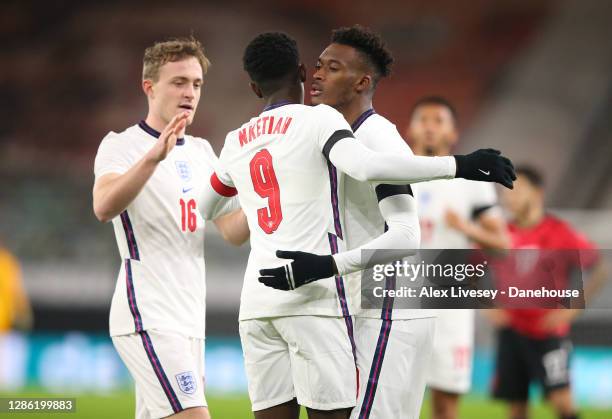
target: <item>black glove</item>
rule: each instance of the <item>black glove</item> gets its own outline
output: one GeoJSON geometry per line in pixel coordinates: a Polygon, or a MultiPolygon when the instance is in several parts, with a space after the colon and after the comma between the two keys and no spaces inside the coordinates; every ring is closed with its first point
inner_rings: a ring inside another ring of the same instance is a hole
{"type": "Polygon", "coordinates": [[[497,182],[510,189],[513,189],[513,181],[517,179],[512,162],[507,158],[501,155],[500,151],[493,149],[480,149],[466,155],[455,155],[456,163],[456,178],[463,178],[471,180],[493,182],[497,182]]]}
{"type": "Polygon", "coordinates": [[[334,262],[331,255],[317,255],[305,252],[295,251],[279,251],[275,252],[277,257],[285,259],[294,259],[291,263],[277,268],[269,269],[263,269],[259,271],[260,276],[259,281],[267,286],[281,290],[292,290],[301,286],[320,279],[328,278],[334,276],[334,262]]]}

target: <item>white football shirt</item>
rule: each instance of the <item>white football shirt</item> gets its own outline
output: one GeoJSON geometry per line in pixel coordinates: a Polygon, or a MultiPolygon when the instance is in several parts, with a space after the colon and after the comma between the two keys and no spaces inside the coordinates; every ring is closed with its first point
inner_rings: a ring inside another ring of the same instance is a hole
{"type": "Polygon", "coordinates": [[[324,154],[325,144],[333,144],[334,140],[351,136],[350,127],[339,112],[326,105],[311,106],[281,103],[264,108],[264,112],[227,135],[217,171],[218,180],[213,180],[213,186],[219,193],[232,192],[223,189],[236,189],[251,232],[251,250],[241,295],[240,320],[277,316],[306,315],[340,316],[350,314],[343,281],[340,277],[325,279],[308,284],[290,292],[277,290],[266,286],[258,281],[258,271],[263,268],[271,268],[284,265],[290,261],[276,258],[276,250],[297,250],[320,254],[336,253],[343,250],[342,174],[329,163],[324,154]]]}
{"type": "MultiPolygon", "coordinates": [[[[463,179],[451,179],[443,182],[435,180],[417,185],[414,189],[419,206],[419,216],[421,228],[421,247],[425,249],[469,249],[475,246],[464,234],[448,226],[444,216],[449,208],[465,219],[474,219],[485,212],[489,215],[501,215],[498,207],[495,189],[493,183],[471,181],[463,179]]],[[[451,391],[459,393],[467,391],[470,385],[472,348],[474,340],[474,309],[438,309],[436,323],[428,383],[433,387],[447,388],[451,391]],[[465,359],[465,362],[457,363],[457,359],[465,359]]]]}
{"type": "MultiPolygon", "coordinates": [[[[206,140],[186,135],[158,166],[139,194],[121,214],[112,220],[120,256],[122,261],[110,310],[110,336],[122,335],[149,329],[172,330],[191,337],[205,338],[205,307],[204,220],[200,212],[203,186],[210,177],[217,159],[210,145],[206,140]]],[[[96,156],[94,170],[96,178],[109,173],[123,174],[142,158],[154,145],[159,133],[142,121],[120,133],[111,132],[102,140],[96,156]]],[[[237,200],[229,200],[224,207],[225,212],[237,207],[237,200]]]]}
{"type": "MultiPolygon", "coordinates": [[[[385,232],[385,220],[380,211],[376,187],[381,183],[361,182],[347,176],[345,180],[345,209],[346,243],[348,249],[353,249],[361,246],[373,240],[385,232]]],[[[401,136],[393,123],[370,109],[360,116],[352,126],[356,139],[370,149],[382,152],[391,152],[407,155],[413,155],[412,151],[401,136]]],[[[435,314],[430,310],[400,309],[388,310],[394,306],[393,299],[387,298],[384,305],[385,309],[361,309],[361,271],[347,275],[347,284],[350,290],[350,301],[355,304],[354,312],[357,317],[377,318],[408,319],[431,317],[435,314]]]]}
{"type": "Polygon", "coordinates": [[[472,181],[458,178],[447,180],[437,180],[426,182],[416,185],[414,189],[419,206],[419,216],[421,228],[421,247],[427,249],[469,249],[474,246],[465,235],[448,226],[445,220],[446,211],[451,209],[464,219],[473,219],[485,212],[501,216],[500,210],[497,206],[497,198],[493,183],[472,181]]]}

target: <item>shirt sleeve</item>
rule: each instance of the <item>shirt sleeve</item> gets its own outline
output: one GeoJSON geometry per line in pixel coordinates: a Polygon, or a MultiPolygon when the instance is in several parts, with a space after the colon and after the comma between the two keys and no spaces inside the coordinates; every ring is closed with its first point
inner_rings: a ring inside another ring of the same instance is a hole
{"type": "Polygon", "coordinates": [[[586,236],[570,227],[569,225],[565,224],[566,248],[579,250],[578,251],[579,260],[573,262],[582,269],[587,270],[591,268],[599,261],[600,257],[599,253],[595,246],[586,236]]]}
{"type": "Polygon", "coordinates": [[[496,191],[493,183],[483,182],[469,181],[472,187],[472,200],[471,219],[476,220],[481,216],[486,214],[486,215],[498,217],[502,217],[502,212],[498,205],[498,200],[496,191]]]}
{"type": "Polygon", "coordinates": [[[221,194],[227,197],[228,193],[231,197],[236,194],[235,186],[231,176],[227,167],[227,160],[230,152],[232,151],[228,149],[229,140],[232,133],[229,133],[226,139],[224,147],[221,151],[218,159],[215,158],[215,183],[225,192],[221,194]]]}
{"type": "Polygon", "coordinates": [[[412,196],[404,194],[387,197],[379,202],[380,211],[387,224],[387,230],[379,236],[357,248],[333,255],[339,275],[343,275],[370,268],[375,265],[388,263],[415,254],[420,242],[420,229],[416,209],[416,202],[412,196]],[[363,250],[373,250],[372,256],[368,259],[363,257],[363,250]]]}
{"type": "Polygon", "coordinates": [[[344,138],[355,138],[350,126],[342,114],[333,108],[327,105],[317,105],[312,108],[313,114],[312,126],[316,127],[316,134],[315,136],[319,150],[328,158],[329,152],[337,142],[344,138]]]}
{"type": "MultiPolygon", "coordinates": [[[[399,133],[395,125],[385,120],[383,121],[378,120],[376,124],[369,126],[361,126],[357,140],[369,149],[378,152],[395,153],[413,157],[415,155],[399,133]]],[[[412,187],[408,184],[390,184],[375,181],[371,183],[377,196],[379,202],[387,197],[399,194],[407,194],[414,197],[412,187]]]]}
{"type": "MultiPolygon", "coordinates": [[[[369,268],[375,264],[388,263],[403,257],[414,254],[420,243],[420,228],[417,213],[417,205],[410,185],[394,185],[377,182],[371,182],[379,202],[379,210],[386,223],[386,231],[369,242],[357,248],[333,256],[339,273],[342,275],[369,268]],[[362,250],[385,250],[381,252],[374,252],[371,260],[363,260],[362,250]]],[[[411,149],[405,142],[393,124],[384,122],[368,127],[358,135],[358,140],[366,146],[376,151],[394,152],[400,154],[413,155],[411,149]]]]}
{"type": "Polygon", "coordinates": [[[340,170],[356,180],[394,184],[414,183],[438,179],[447,179],[454,178],[456,171],[456,165],[454,157],[450,156],[440,157],[432,157],[418,156],[388,152],[376,152],[366,147],[354,139],[345,137],[335,143],[329,154],[328,159],[340,170]]]}
{"type": "MultiPolygon", "coordinates": [[[[224,162],[227,157],[227,150],[225,145],[223,148],[218,158],[209,142],[205,140],[205,146],[208,157],[212,163],[214,171],[211,176],[210,181],[214,189],[217,190],[220,195],[229,197],[236,195],[237,191],[236,191],[231,177],[225,166],[224,162]]],[[[226,138],[226,145],[231,134],[230,132],[226,138]]]]}
{"type": "Polygon", "coordinates": [[[95,178],[97,179],[103,175],[111,173],[122,174],[129,170],[134,163],[128,159],[124,150],[123,140],[118,134],[111,132],[102,140],[95,158],[94,169],[95,178]]]}
{"type": "Polygon", "coordinates": [[[381,182],[397,184],[411,183],[437,179],[445,179],[454,178],[456,171],[456,165],[454,157],[427,157],[406,155],[389,152],[376,152],[368,148],[355,139],[350,127],[339,112],[326,105],[319,105],[315,107],[313,124],[318,127],[317,140],[317,145],[327,159],[340,170],[358,181],[381,182]]]}
{"type": "Polygon", "coordinates": [[[211,159],[213,163],[213,170],[209,179],[205,179],[203,191],[203,207],[202,214],[204,218],[210,220],[218,217],[240,207],[237,196],[237,191],[232,180],[231,176],[225,166],[224,162],[227,157],[227,150],[225,145],[217,159],[209,144],[209,149],[212,154],[211,159]]]}

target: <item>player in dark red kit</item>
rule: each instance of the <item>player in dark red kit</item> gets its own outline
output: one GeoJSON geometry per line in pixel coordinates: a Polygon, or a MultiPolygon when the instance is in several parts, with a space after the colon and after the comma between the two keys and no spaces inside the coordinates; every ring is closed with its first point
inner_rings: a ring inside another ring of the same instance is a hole
{"type": "MultiPolygon", "coordinates": [[[[510,419],[528,419],[528,390],[531,381],[537,381],[542,385],[546,398],[561,419],[578,419],[577,409],[572,400],[569,373],[569,363],[571,344],[568,337],[571,323],[580,311],[576,309],[561,309],[539,308],[534,303],[527,308],[512,308],[484,311],[499,329],[496,374],[493,386],[494,397],[508,401],[510,409],[509,414],[510,419]]],[[[543,250],[560,249],[576,250],[566,252],[580,257],[564,257],[556,259],[554,268],[557,282],[569,283],[570,275],[577,269],[592,271],[586,282],[585,295],[588,300],[605,276],[597,252],[589,241],[565,222],[545,212],[542,176],[533,168],[523,167],[516,170],[518,177],[513,190],[504,191],[503,200],[511,219],[508,225],[513,249],[539,249],[539,255],[544,254],[543,250]]],[[[529,283],[528,287],[535,289],[534,279],[518,269],[513,270],[506,268],[502,271],[503,279],[498,287],[529,283]]]]}

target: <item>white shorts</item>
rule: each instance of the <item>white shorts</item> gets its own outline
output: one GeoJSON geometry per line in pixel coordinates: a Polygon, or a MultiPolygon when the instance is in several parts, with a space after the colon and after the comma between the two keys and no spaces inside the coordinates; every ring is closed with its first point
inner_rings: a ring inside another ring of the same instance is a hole
{"type": "Polygon", "coordinates": [[[474,310],[466,309],[446,309],[437,311],[436,325],[435,329],[433,349],[427,381],[427,385],[434,389],[459,394],[467,393],[471,386],[472,363],[474,340],[474,310]]]}
{"type": "Polygon", "coordinates": [[[352,407],[356,405],[357,391],[357,373],[352,347],[347,328],[352,331],[352,319],[339,317],[305,316],[290,316],[260,319],[240,320],[239,328],[245,362],[245,367],[248,383],[248,389],[253,411],[263,410],[297,398],[298,404],[317,410],[333,410],[352,407]],[[349,328],[347,322],[351,322],[349,328]]]}
{"type": "Polygon", "coordinates": [[[405,320],[384,320],[369,318],[355,318],[355,326],[358,364],[360,375],[360,391],[357,405],[351,414],[351,419],[418,419],[424,394],[427,368],[433,340],[434,318],[424,318],[405,320]]]}
{"type": "Polygon", "coordinates": [[[112,337],[113,344],[134,380],[136,391],[136,419],[162,418],[192,407],[207,406],[204,394],[204,339],[186,337],[178,333],[154,330],[148,330],[143,332],[112,337]]]}

